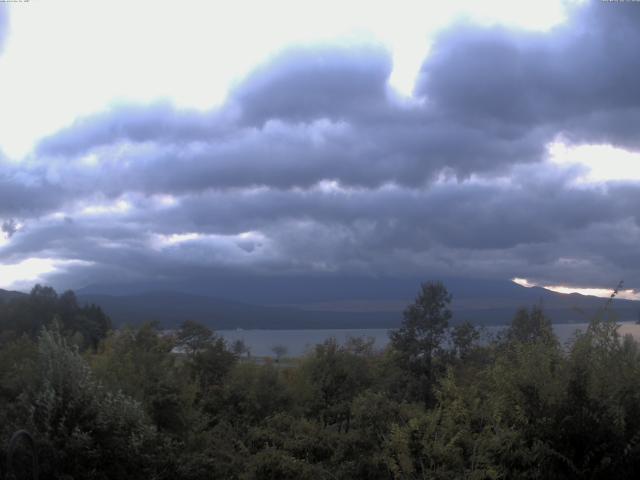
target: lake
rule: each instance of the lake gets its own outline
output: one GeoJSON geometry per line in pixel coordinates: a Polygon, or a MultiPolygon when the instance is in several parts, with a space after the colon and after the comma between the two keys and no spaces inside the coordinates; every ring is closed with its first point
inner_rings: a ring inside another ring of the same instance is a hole
{"type": "MultiPolygon", "coordinates": [[[[381,350],[388,344],[388,329],[337,329],[313,330],[221,330],[216,332],[230,343],[239,340],[243,340],[254,356],[274,356],[272,348],[277,345],[284,346],[287,350],[286,356],[302,356],[316,345],[332,337],[342,344],[350,337],[372,337],[375,341],[374,347],[381,350]]],[[[554,324],[553,329],[559,340],[563,343],[572,338],[577,330],[583,330],[587,327],[587,323],[579,324],[554,324]]],[[[622,322],[619,329],[620,334],[631,334],[640,341],[640,325],[630,322],[622,322]]],[[[492,326],[483,328],[485,337],[494,335],[504,328],[504,326],[492,326]]]]}

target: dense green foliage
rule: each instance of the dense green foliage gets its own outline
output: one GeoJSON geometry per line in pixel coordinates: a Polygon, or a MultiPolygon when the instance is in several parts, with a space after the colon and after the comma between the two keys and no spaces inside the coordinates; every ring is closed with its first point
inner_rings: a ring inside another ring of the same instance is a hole
{"type": "Polygon", "coordinates": [[[33,338],[41,331],[42,327],[52,325],[55,321],[66,336],[71,337],[73,342],[81,348],[91,347],[95,348],[101,340],[105,338],[111,327],[111,323],[109,319],[99,307],[95,305],[80,306],[73,291],[67,291],[60,295],[51,287],[36,285],[31,291],[29,295],[23,295],[6,302],[0,302],[0,335],[5,339],[26,335],[33,338]]]}
{"type": "Polygon", "coordinates": [[[28,298],[0,307],[2,331],[0,350],[0,431],[4,439],[21,427],[33,433],[41,460],[42,478],[69,479],[503,479],[521,478],[580,479],[637,478],[640,473],[640,347],[631,337],[620,337],[606,309],[569,343],[561,346],[541,308],[517,311],[511,327],[496,338],[485,339],[469,324],[450,325],[449,294],[441,283],[424,283],[414,303],[406,308],[401,328],[391,333],[391,342],[384,351],[376,351],[371,340],[355,338],[342,345],[331,339],[301,359],[291,359],[276,351],[276,360],[251,358],[241,344],[232,348],[204,326],[186,321],[179,331],[166,335],[152,324],[108,332],[108,321],[97,307],[78,307],[70,293],[59,297],[50,289],[37,287],[28,298]]]}

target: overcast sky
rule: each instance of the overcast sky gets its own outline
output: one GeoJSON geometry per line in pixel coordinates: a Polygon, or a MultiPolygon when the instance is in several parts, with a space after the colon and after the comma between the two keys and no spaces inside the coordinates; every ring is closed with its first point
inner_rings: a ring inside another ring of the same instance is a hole
{"type": "Polygon", "coordinates": [[[506,2],[254,2],[185,2],[34,0],[0,6],[0,287],[24,288],[38,280],[63,288],[120,281],[179,280],[228,274],[424,277],[451,276],[519,280],[523,283],[581,288],[610,288],[623,278],[628,289],[640,288],[640,2],[506,2]]]}

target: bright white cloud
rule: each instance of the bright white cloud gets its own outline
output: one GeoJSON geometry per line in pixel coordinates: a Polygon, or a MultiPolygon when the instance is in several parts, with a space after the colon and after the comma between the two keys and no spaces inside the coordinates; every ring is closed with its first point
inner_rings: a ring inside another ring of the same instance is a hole
{"type": "Polygon", "coordinates": [[[167,234],[153,234],[150,242],[153,249],[162,250],[173,247],[194,245],[209,246],[213,250],[221,250],[233,256],[243,256],[248,253],[252,253],[255,248],[262,245],[267,242],[267,238],[261,233],[256,231],[249,231],[231,235],[213,234],[206,234],[194,232],[167,234]]]}
{"type": "MultiPolygon", "coordinates": [[[[559,293],[568,294],[577,293],[583,295],[598,296],[596,297],[608,298],[612,293],[613,289],[601,288],[581,288],[563,285],[542,285],[545,289],[559,293]]],[[[620,290],[617,294],[617,298],[632,300],[640,300],[640,292],[630,289],[620,290]]],[[[539,286],[525,278],[516,278],[518,277],[512,279],[513,282],[524,287],[529,288],[539,286]]]]}
{"type": "Polygon", "coordinates": [[[14,264],[4,264],[0,263],[0,288],[19,288],[32,285],[41,280],[44,275],[59,271],[71,266],[84,265],[90,265],[90,262],[84,262],[73,260],[57,260],[49,258],[30,258],[14,264]]]}
{"type": "Polygon", "coordinates": [[[105,215],[120,214],[125,213],[131,209],[131,204],[127,201],[122,199],[115,202],[107,204],[95,204],[86,206],[82,209],[80,213],[84,215],[91,216],[105,215]]]}
{"type": "Polygon", "coordinates": [[[553,163],[563,166],[578,166],[583,168],[584,173],[578,177],[578,183],[584,184],[589,183],[621,180],[626,181],[640,181],[640,153],[629,151],[609,145],[568,145],[560,140],[548,145],[549,160],[553,163]]]}
{"type": "Polygon", "coordinates": [[[516,278],[512,278],[512,281],[517,284],[524,287],[528,288],[535,287],[536,285],[525,278],[521,278],[515,277],[516,278]]]}
{"type": "Polygon", "coordinates": [[[157,249],[161,249],[177,245],[184,243],[202,239],[204,236],[203,234],[192,232],[187,233],[179,233],[167,235],[163,234],[157,234],[153,235],[152,242],[152,246],[157,249]]]}
{"type": "MultiPolygon", "coordinates": [[[[546,289],[560,293],[568,294],[577,293],[584,295],[589,295],[606,298],[612,294],[612,289],[596,288],[577,288],[569,286],[545,286],[546,289]]],[[[640,300],[640,293],[630,289],[626,290],[622,290],[618,292],[617,297],[618,298],[633,300],[640,300]]]]}

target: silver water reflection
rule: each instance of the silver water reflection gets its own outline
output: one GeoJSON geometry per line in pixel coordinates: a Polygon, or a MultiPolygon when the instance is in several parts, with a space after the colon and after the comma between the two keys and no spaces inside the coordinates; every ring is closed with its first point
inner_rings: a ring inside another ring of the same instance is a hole
{"type": "MultiPolygon", "coordinates": [[[[371,337],[375,339],[374,348],[383,349],[389,341],[387,329],[327,329],[325,330],[222,330],[218,331],[230,344],[237,340],[243,340],[253,356],[274,356],[273,346],[285,346],[287,351],[286,356],[301,356],[318,344],[332,337],[342,344],[350,337],[371,337]]],[[[554,330],[560,341],[564,343],[572,338],[576,331],[583,330],[587,327],[587,323],[579,324],[557,324],[553,325],[554,330]]],[[[631,334],[640,341],[640,325],[626,322],[621,324],[619,331],[620,335],[631,334]]],[[[483,328],[485,335],[489,337],[498,333],[504,326],[491,326],[483,328]]]]}

